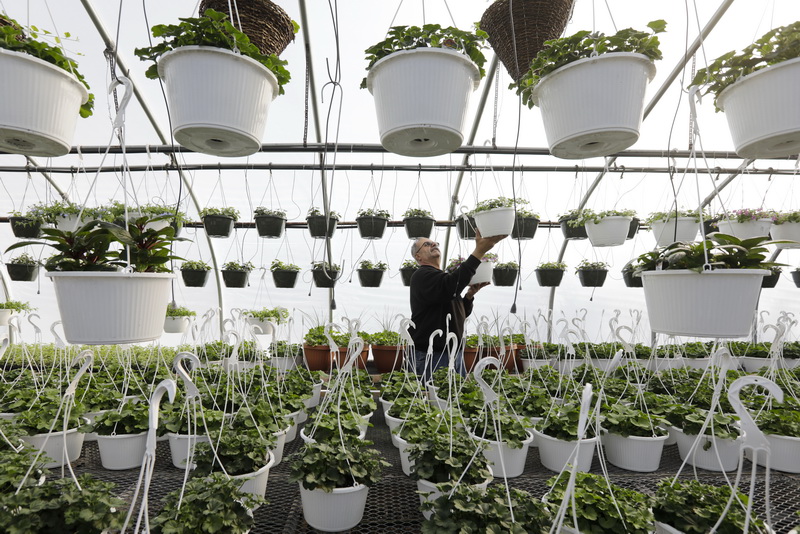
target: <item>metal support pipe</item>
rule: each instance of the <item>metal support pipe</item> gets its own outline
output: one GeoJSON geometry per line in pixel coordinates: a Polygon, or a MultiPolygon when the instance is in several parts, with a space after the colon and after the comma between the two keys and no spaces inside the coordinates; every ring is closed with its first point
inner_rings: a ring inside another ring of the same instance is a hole
{"type": "MultiPolygon", "coordinates": [[[[49,172],[45,171],[38,171],[45,179],[55,190],[61,197],[66,203],[70,201],[69,197],[53,180],[49,172]]],[[[35,159],[31,156],[26,156],[28,163],[35,168],[41,167],[35,159]]],[[[25,172],[28,172],[27,168],[25,172]]]]}
{"type": "MultiPolygon", "coordinates": [[[[83,6],[105,44],[107,48],[113,52],[116,63],[125,76],[130,79],[135,97],[162,143],[166,144],[170,138],[165,133],[158,122],[143,94],[141,93],[135,80],[131,75],[124,59],[120,55],[114,40],[95,10],[90,0],[80,0],[83,6]]],[[[219,322],[220,336],[224,330],[224,304],[222,292],[222,283],[220,271],[214,248],[212,239],[206,235],[216,282],[219,311],[219,322]]],[[[189,181],[184,174],[173,151],[169,156],[172,163],[189,195],[192,202],[199,213],[201,208],[189,181]]]]}

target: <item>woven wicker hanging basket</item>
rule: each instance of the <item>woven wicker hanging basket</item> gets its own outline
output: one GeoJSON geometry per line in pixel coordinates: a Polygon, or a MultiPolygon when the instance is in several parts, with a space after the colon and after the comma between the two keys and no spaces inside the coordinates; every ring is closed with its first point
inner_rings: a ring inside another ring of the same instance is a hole
{"type": "Polygon", "coordinates": [[[292,20],[282,8],[269,0],[236,0],[233,16],[229,11],[229,5],[228,0],[202,0],[200,7],[200,13],[204,13],[208,8],[227,14],[237,28],[241,21],[241,31],[248,36],[251,42],[256,45],[263,54],[267,55],[272,54],[280,55],[295,37],[292,20]]]}
{"type": "Polygon", "coordinates": [[[484,13],[479,26],[488,33],[491,45],[513,79],[517,82],[527,70],[532,60],[542,48],[544,41],[558,38],[564,30],[572,12],[573,0],[495,0],[484,13]]]}

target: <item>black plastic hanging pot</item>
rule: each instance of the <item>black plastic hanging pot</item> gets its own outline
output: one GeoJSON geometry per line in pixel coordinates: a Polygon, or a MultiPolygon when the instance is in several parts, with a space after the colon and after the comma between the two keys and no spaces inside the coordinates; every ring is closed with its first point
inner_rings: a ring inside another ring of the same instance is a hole
{"type": "Polygon", "coordinates": [[[578,270],[578,274],[582,287],[600,287],[604,284],[608,271],[604,269],[584,269],[578,270]]]}
{"type": "Polygon", "coordinates": [[[242,288],[246,287],[248,281],[249,273],[248,271],[241,271],[223,270],[222,273],[225,286],[231,288],[242,288]]]}
{"type": "Polygon", "coordinates": [[[638,232],[640,225],[640,219],[637,217],[633,217],[630,224],[629,231],[626,237],[626,240],[632,240],[638,232]]]}
{"type": "Polygon", "coordinates": [[[477,227],[474,218],[471,216],[460,216],[456,221],[456,226],[458,234],[461,239],[470,240],[475,239],[475,234],[477,227]]]}
{"type": "Polygon", "coordinates": [[[565,239],[577,240],[589,238],[586,232],[585,226],[583,225],[577,227],[573,227],[568,224],[570,220],[575,220],[577,217],[569,217],[560,220],[561,229],[565,239]]]}
{"type": "Polygon", "coordinates": [[[181,270],[181,275],[183,279],[184,283],[187,287],[204,287],[208,279],[208,276],[210,271],[206,270],[181,270]]]}
{"type": "Polygon", "coordinates": [[[506,287],[513,286],[516,280],[518,273],[518,269],[503,269],[493,268],[493,285],[498,286],[506,287]]]}
{"type": "Polygon", "coordinates": [[[388,224],[388,219],[383,217],[369,216],[361,216],[356,218],[356,221],[360,235],[364,239],[381,239],[388,224]]]}
{"type": "Polygon", "coordinates": [[[791,272],[791,274],[792,278],[796,286],[796,287],[800,288],[800,270],[795,270],[791,272]]]}
{"type": "Polygon", "coordinates": [[[543,287],[556,287],[560,285],[564,275],[564,270],[560,269],[536,269],[535,271],[538,283],[543,287]]]}
{"type": "Polygon", "coordinates": [[[408,217],[403,219],[404,226],[409,239],[429,238],[433,230],[436,221],[431,217],[408,217]]]}
{"type": "Polygon", "coordinates": [[[410,286],[412,275],[416,272],[417,268],[401,268],[400,271],[402,282],[404,286],[410,286]]]}
{"type": "Polygon", "coordinates": [[[332,237],[339,221],[335,218],[329,218],[326,222],[325,215],[311,215],[313,216],[308,216],[306,220],[311,237],[317,239],[323,239],[332,237]]]}
{"type": "Polygon", "coordinates": [[[41,228],[41,222],[35,219],[24,217],[10,217],[9,219],[14,236],[18,238],[35,238],[39,237],[41,228]]]}
{"type": "Polygon", "coordinates": [[[272,239],[279,238],[283,235],[286,220],[282,217],[270,216],[262,216],[264,215],[254,217],[256,227],[259,237],[272,239]]]}
{"type": "Polygon", "coordinates": [[[272,271],[272,275],[276,288],[291,288],[295,287],[298,276],[298,271],[284,270],[276,270],[272,271]]]}
{"type": "Polygon", "coordinates": [[[516,217],[511,236],[513,239],[524,240],[528,240],[533,239],[540,221],[534,217],[516,217]]]}
{"type": "Polygon", "coordinates": [[[632,288],[643,288],[643,283],[641,276],[634,276],[634,271],[630,270],[622,270],[623,281],[627,287],[632,288]]]}
{"type": "Polygon", "coordinates": [[[322,269],[312,269],[312,274],[315,285],[320,288],[330,288],[334,287],[340,271],[331,269],[324,270],[322,269]]]}
{"type": "Polygon", "coordinates": [[[360,283],[362,287],[379,287],[381,283],[384,271],[379,269],[359,269],[357,270],[360,283]]]}
{"type": "Polygon", "coordinates": [[[37,279],[39,268],[38,270],[39,265],[21,264],[6,264],[8,274],[12,281],[26,281],[31,282],[37,279]]]}
{"type": "Polygon", "coordinates": [[[234,220],[232,217],[221,215],[207,215],[203,217],[204,227],[209,237],[224,238],[229,237],[234,227],[234,220]]]}
{"type": "Polygon", "coordinates": [[[775,288],[780,278],[781,271],[771,272],[771,274],[762,278],[761,288],[775,288]]]}

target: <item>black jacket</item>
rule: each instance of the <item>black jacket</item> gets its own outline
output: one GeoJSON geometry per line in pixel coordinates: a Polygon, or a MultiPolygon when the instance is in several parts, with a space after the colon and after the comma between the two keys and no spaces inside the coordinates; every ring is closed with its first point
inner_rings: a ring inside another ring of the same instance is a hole
{"type": "Polygon", "coordinates": [[[427,351],[430,336],[433,331],[441,329],[445,335],[436,337],[433,347],[434,351],[442,351],[445,346],[445,337],[448,331],[447,315],[450,314],[449,331],[455,333],[460,342],[463,335],[465,319],[472,313],[473,301],[460,296],[461,292],[466,288],[481,261],[470,254],[465,261],[451,274],[431,266],[423,265],[412,275],[410,287],[411,320],[415,323],[415,328],[409,328],[409,333],[414,341],[416,350],[427,351]]]}

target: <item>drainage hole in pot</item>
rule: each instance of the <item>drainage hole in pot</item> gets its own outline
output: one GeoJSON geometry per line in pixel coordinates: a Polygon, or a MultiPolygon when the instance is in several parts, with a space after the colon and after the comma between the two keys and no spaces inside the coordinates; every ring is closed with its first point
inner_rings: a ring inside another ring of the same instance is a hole
{"type": "Polygon", "coordinates": [[[17,148],[24,149],[30,149],[35,147],[35,144],[29,141],[23,139],[15,138],[7,138],[4,140],[7,145],[17,148]]]}
{"type": "Polygon", "coordinates": [[[206,141],[206,145],[210,147],[217,148],[222,148],[228,146],[229,143],[226,141],[221,139],[211,138],[206,141]]]}

